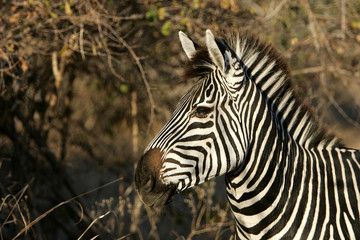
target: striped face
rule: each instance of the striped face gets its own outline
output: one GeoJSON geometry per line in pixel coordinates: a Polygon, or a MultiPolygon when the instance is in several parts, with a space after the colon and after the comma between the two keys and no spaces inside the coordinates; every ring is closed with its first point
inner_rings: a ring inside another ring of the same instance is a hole
{"type": "MultiPolygon", "coordinates": [[[[207,41],[208,60],[206,64],[207,71],[203,73],[197,83],[180,101],[171,118],[149,145],[138,164],[135,175],[135,182],[140,195],[144,203],[153,206],[161,206],[169,202],[174,193],[182,191],[188,188],[230,171],[239,166],[247,148],[242,125],[239,115],[238,102],[242,92],[242,86],[246,80],[244,76],[241,64],[227,47],[226,43],[215,42],[212,34],[208,31],[207,41]]],[[[192,61],[198,53],[193,42],[184,35],[180,35],[181,42],[186,53],[192,61]]]]}

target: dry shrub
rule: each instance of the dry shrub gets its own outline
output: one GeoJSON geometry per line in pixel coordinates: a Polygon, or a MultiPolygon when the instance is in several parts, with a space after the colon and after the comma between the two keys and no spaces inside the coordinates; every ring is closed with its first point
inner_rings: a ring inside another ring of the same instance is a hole
{"type": "Polygon", "coordinates": [[[293,83],[300,95],[308,100],[318,115],[351,146],[359,148],[360,91],[360,5],[358,0],[320,1],[298,0],[252,1],[226,0],[216,1],[192,0],[170,1],[56,0],[0,0],[0,233],[1,239],[11,239],[19,234],[18,239],[132,239],[163,239],[167,237],[174,239],[228,239],[234,229],[231,215],[220,182],[211,182],[180,194],[174,203],[159,211],[143,208],[132,185],[134,165],[145,146],[168,118],[180,96],[193,83],[189,82],[178,83],[186,59],[177,40],[177,30],[186,31],[193,39],[201,41],[206,28],[223,31],[235,28],[250,29],[275,46],[289,63],[293,71],[293,83]]]}

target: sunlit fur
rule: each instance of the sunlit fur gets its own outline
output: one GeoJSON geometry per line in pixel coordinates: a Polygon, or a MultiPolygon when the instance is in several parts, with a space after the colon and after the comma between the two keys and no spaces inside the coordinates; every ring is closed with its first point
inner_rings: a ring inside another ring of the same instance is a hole
{"type": "Polygon", "coordinates": [[[229,38],[217,38],[218,45],[225,41],[238,58],[230,58],[231,68],[226,72],[222,72],[212,61],[205,46],[197,45],[197,51],[186,68],[185,78],[199,78],[196,84],[180,101],[170,120],[149,145],[145,152],[153,148],[160,148],[163,153],[162,158],[161,181],[166,184],[176,184],[178,192],[225,173],[228,197],[236,222],[236,234],[239,239],[350,239],[360,238],[360,158],[360,151],[343,148],[337,139],[327,134],[319,125],[307,108],[296,98],[289,80],[289,70],[285,62],[273,48],[247,33],[233,33],[229,38]],[[196,112],[198,105],[213,109],[207,116],[201,118],[196,112]]]}

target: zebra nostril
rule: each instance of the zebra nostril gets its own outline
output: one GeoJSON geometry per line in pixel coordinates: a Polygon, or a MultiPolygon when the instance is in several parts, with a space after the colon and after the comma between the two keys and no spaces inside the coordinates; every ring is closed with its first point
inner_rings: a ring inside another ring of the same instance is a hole
{"type": "Polygon", "coordinates": [[[155,182],[153,177],[150,177],[146,182],[143,187],[143,190],[148,193],[152,191],[155,185],[155,182]]]}
{"type": "Polygon", "coordinates": [[[148,194],[158,188],[159,184],[159,172],[162,164],[161,159],[162,154],[160,149],[151,149],[142,156],[137,165],[135,172],[135,185],[140,194],[148,194]]]}

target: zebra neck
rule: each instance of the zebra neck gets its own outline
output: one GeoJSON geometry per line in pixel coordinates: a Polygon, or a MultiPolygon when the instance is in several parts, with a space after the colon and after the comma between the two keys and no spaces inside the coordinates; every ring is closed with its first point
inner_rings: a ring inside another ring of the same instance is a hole
{"type": "MultiPolygon", "coordinates": [[[[251,136],[247,153],[243,162],[238,169],[234,170],[226,175],[227,187],[227,195],[237,222],[237,226],[243,226],[238,231],[243,231],[243,236],[248,231],[260,232],[264,229],[257,227],[259,222],[264,220],[264,213],[273,209],[278,201],[278,194],[281,190],[281,185],[276,182],[281,182],[284,177],[282,171],[287,165],[288,151],[290,148],[289,143],[297,145],[289,136],[279,122],[272,110],[267,100],[263,97],[263,93],[258,89],[254,83],[250,83],[247,90],[252,94],[248,95],[246,91],[241,98],[246,99],[253,104],[241,106],[240,113],[244,111],[255,116],[254,118],[249,118],[245,117],[241,122],[246,125],[244,129],[250,129],[249,135],[251,136]]],[[[259,226],[266,226],[266,224],[259,224],[259,226]]]]}
{"type": "Polygon", "coordinates": [[[232,210],[237,222],[237,229],[238,235],[242,235],[247,239],[251,239],[251,236],[259,237],[269,233],[269,231],[278,220],[278,215],[271,213],[282,211],[284,206],[288,205],[287,195],[283,193],[289,190],[289,184],[286,179],[293,177],[294,171],[289,174],[288,168],[294,170],[296,163],[289,161],[305,150],[303,148],[291,140],[287,143],[280,138],[271,139],[265,144],[261,144],[261,141],[253,144],[251,153],[247,158],[247,164],[239,171],[237,176],[229,174],[226,175],[227,194],[232,210]],[[258,154],[261,152],[266,154],[258,154]]]}
{"type": "Polygon", "coordinates": [[[260,40],[251,34],[247,33],[239,33],[234,36],[229,37],[226,41],[246,66],[246,70],[251,79],[271,107],[272,112],[276,117],[281,125],[286,131],[289,136],[301,145],[309,149],[319,145],[325,147],[338,147],[342,146],[338,139],[326,132],[319,124],[313,116],[306,105],[299,101],[291,84],[289,67],[284,59],[268,44],[260,40]]]}
{"type": "Polygon", "coordinates": [[[227,194],[232,210],[237,222],[237,227],[238,235],[248,236],[243,239],[252,239],[248,234],[261,235],[271,221],[266,215],[275,210],[279,200],[279,193],[283,191],[281,182],[284,178],[282,169],[287,168],[287,156],[286,151],[281,151],[288,148],[280,138],[268,140],[273,144],[264,145],[260,142],[256,143],[251,147],[252,153],[247,156],[247,163],[236,173],[234,172],[226,174],[227,194]],[[258,154],[261,152],[267,154],[258,154]],[[243,231],[240,235],[239,231],[243,231]]]}
{"type": "Polygon", "coordinates": [[[298,144],[288,139],[283,139],[283,135],[280,129],[271,121],[266,131],[261,131],[262,137],[260,138],[254,138],[249,144],[248,152],[247,152],[242,164],[236,169],[226,174],[227,187],[228,193],[232,195],[236,199],[247,199],[251,195],[245,196],[250,192],[255,195],[264,189],[267,184],[270,177],[273,177],[276,172],[285,165],[288,158],[287,155],[293,155],[288,149],[294,148],[288,145],[290,144],[298,147],[298,144]]]}

